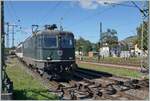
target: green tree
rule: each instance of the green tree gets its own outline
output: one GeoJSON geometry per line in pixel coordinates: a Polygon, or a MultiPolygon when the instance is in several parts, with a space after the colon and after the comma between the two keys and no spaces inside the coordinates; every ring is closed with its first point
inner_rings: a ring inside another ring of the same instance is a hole
{"type": "Polygon", "coordinates": [[[115,47],[118,43],[117,31],[113,29],[107,29],[107,32],[102,33],[101,45],[104,45],[102,44],[107,43],[110,48],[113,47],[115,47]]]}
{"type": "MultiPolygon", "coordinates": [[[[143,50],[147,50],[148,48],[148,22],[144,21],[143,24],[143,50]]],[[[142,25],[141,23],[139,27],[137,27],[137,37],[138,35],[136,42],[139,48],[141,49],[141,43],[142,33],[141,35],[142,31],[142,25]]]]}
{"type": "Polygon", "coordinates": [[[92,44],[89,40],[85,40],[85,39],[81,37],[77,40],[76,41],[76,50],[81,51],[86,55],[87,55],[89,51],[92,51],[92,44]]]}
{"type": "Polygon", "coordinates": [[[92,43],[93,49],[93,51],[97,51],[98,53],[100,45],[98,41],[97,43],[92,43]]]}

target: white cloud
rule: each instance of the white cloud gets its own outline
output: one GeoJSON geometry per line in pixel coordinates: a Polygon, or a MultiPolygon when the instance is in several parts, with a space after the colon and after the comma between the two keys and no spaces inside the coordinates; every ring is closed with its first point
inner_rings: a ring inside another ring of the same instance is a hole
{"type": "Polygon", "coordinates": [[[95,2],[91,0],[79,0],[79,3],[81,7],[88,9],[96,9],[98,6],[99,5],[95,2]]]}
{"type": "Polygon", "coordinates": [[[106,2],[109,3],[119,3],[123,1],[121,0],[79,0],[79,2],[78,0],[79,4],[82,8],[89,9],[96,9],[99,5],[106,6],[104,3],[106,2]]]}

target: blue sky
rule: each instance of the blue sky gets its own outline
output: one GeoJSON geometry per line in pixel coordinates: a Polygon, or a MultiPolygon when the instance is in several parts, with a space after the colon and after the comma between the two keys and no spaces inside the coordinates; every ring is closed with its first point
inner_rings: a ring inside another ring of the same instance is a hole
{"type": "MultiPolygon", "coordinates": [[[[136,35],[136,27],[140,24],[141,20],[141,16],[140,13],[137,8],[132,7],[118,6],[113,7],[111,6],[107,6],[103,4],[103,1],[96,0],[94,1],[83,0],[79,1],[60,1],[62,2],[56,1],[23,1],[9,1],[5,2],[5,22],[9,22],[12,24],[17,24],[22,26],[23,30],[24,31],[18,31],[18,28],[15,28],[15,45],[22,41],[26,38],[31,35],[31,25],[34,24],[40,24],[38,25],[42,26],[45,24],[50,24],[57,23],[59,28],[60,22],[60,18],[63,17],[62,24],[65,30],[73,32],[76,38],[82,37],[91,41],[92,42],[98,42],[99,38],[99,23],[102,22],[103,28],[103,32],[107,30],[109,28],[114,29],[118,32],[118,36],[119,40],[121,40],[127,37],[132,35],[136,35]],[[17,20],[21,20],[18,23],[17,20]]],[[[120,3],[130,5],[134,5],[129,1],[116,1],[112,0],[111,2],[116,3],[120,3]]],[[[142,3],[142,2],[138,1],[134,2],[141,7],[142,3]]],[[[11,45],[11,37],[12,33],[10,30],[10,47],[11,45]]]]}

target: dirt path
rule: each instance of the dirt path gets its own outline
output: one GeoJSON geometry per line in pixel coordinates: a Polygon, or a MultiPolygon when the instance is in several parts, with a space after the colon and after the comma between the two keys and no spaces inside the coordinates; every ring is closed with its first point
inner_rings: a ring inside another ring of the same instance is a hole
{"type": "Polygon", "coordinates": [[[111,67],[122,68],[130,69],[139,71],[140,70],[142,69],[140,67],[132,66],[119,65],[113,64],[109,64],[99,63],[87,62],[81,61],[77,61],[77,63],[83,63],[96,65],[103,66],[111,67]]]}

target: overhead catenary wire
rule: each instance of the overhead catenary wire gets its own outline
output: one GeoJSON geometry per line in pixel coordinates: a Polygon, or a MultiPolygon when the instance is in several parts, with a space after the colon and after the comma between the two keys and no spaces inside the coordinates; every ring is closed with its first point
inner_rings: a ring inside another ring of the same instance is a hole
{"type": "Polygon", "coordinates": [[[96,15],[100,15],[106,12],[107,11],[112,10],[110,9],[114,8],[114,6],[111,6],[103,10],[90,15],[91,16],[88,16],[79,20],[78,22],[74,24],[75,23],[68,25],[72,27],[73,26],[75,26],[83,23],[84,22],[88,21],[88,19],[91,19],[95,17],[100,17],[96,15]]]}
{"type": "Polygon", "coordinates": [[[65,11],[63,15],[61,15],[61,16],[58,23],[60,23],[60,30],[64,29],[63,28],[63,24],[62,26],[63,23],[63,20],[67,20],[66,19],[69,14],[71,10],[72,11],[73,10],[68,7],[66,11],[65,11]]]}
{"type": "MultiPolygon", "coordinates": [[[[8,1],[9,4],[8,9],[9,9],[10,6],[12,12],[10,13],[12,17],[13,17],[14,23],[17,23],[15,22],[15,19],[17,22],[20,22],[20,17],[17,15],[16,10],[14,8],[13,4],[12,4],[12,1],[8,1]]],[[[20,23],[19,25],[17,24],[17,26],[20,26],[21,27],[20,23]]],[[[16,24],[15,24],[16,25],[16,24]]]]}
{"type": "Polygon", "coordinates": [[[49,14],[51,14],[55,12],[56,8],[60,5],[61,1],[56,1],[58,2],[54,5],[53,10],[51,7],[47,12],[42,18],[43,19],[39,21],[40,24],[38,25],[42,25],[41,24],[46,22],[48,17],[49,17],[49,14]]]}
{"type": "MultiPolygon", "coordinates": [[[[132,5],[125,5],[125,4],[116,4],[115,3],[111,7],[104,10],[102,12],[100,12],[101,15],[104,12],[116,6],[116,5],[120,5],[120,6],[132,7],[132,8],[135,8],[135,6],[132,5]]],[[[79,22],[81,23],[83,23],[83,20],[85,21],[87,21],[87,19],[90,19],[95,16],[94,15],[96,15],[96,14],[92,15],[80,20],[79,22]]],[[[79,25],[79,23],[74,24],[70,25],[71,27],[76,25],[79,25]]],[[[98,13],[97,13],[98,14],[98,13]]]]}
{"type": "Polygon", "coordinates": [[[9,4],[14,16],[16,19],[15,20],[19,22],[20,22],[20,18],[16,12],[16,11],[12,3],[12,1],[8,1],[9,4]]]}
{"type": "Polygon", "coordinates": [[[16,18],[15,17],[12,13],[10,9],[11,9],[9,5],[7,5],[7,12],[10,12],[8,14],[10,15],[12,20],[15,21],[16,18]]]}
{"type": "MultiPolygon", "coordinates": [[[[68,25],[71,26],[79,25],[79,23],[83,23],[84,22],[88,20],[86,19],[90,19],[94,17],[94,15],[98,15],[103,13],[115,7],[116,7],[116,5],[130,7],[135,8],[135,6],[121,3],[120,4],[116,3],[109,3],[105,2],[104,4],[107,4],[112,5],[108,8],[104,9],[104,10],[97,13],[89,16],[78,21],[80,22],[78,23],[68,25]]],[[[65,28],[66,28],[66,27],[65,26],[65,28]]]]}
{"type": "Polygon", "coordinates": [[[120,3],[112,3],[104,2],[104,4],[108,4],[114,6],[118,5],[119,6],[129,7],[133,7],[134,8],[136,6],[126,4],[120,3]]]}
{"type": "Polygon", "coordinates": [[[144,11],[145,10],[143,10],[133,1],[131,1],[134,5],[143,15],[143,16],[147,16],[144,11]]]}
{"type": "Polygon", "coordinates": [[[65,20],[66,16],[67,16],[71,13],[69,12],[73,10],[73,9],[68,7],[67,5],[68,9],[67,7],[66,10],[62,16],[60,17],[63,17],[65,20]]]}

